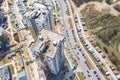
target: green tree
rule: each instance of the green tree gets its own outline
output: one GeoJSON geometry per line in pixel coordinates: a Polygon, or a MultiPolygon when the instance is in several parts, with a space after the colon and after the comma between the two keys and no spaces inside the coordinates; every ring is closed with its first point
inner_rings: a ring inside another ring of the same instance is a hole
{"type": "Polygon", "coordinates": [[[106,47],[103,47],[103,48],[106,54],[107,53],[108,55],[108,51],[106,47]]]}

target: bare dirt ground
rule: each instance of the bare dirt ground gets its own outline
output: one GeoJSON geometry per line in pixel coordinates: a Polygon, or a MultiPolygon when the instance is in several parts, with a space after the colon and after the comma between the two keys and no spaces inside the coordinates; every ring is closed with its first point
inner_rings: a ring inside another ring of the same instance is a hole
{"type": "Polygon", "coordinates": [[[85,8],[85,6],[89,5],[92,4],[90,5],[94,4],[94,7],[96,10],[101,12],[104,8],[105,9],[109,10],[109,14],[110,13],[115,16],[116,16],[120,15],[120,13],[113,8],[113,6],[119,3],[120,3],[120,1],[117,2],[112,4],[113,5],[108,5],[105,1],[106,0],[103,0],[103,2],[102,3],[98,2],[92,2],[94,1],[86,3],[85,3],[80,6],[81,7],[76,7],[72,1],[73,0],[70,0],[72,6],[75,14],[80,13],[81,10],[85,8]]]}

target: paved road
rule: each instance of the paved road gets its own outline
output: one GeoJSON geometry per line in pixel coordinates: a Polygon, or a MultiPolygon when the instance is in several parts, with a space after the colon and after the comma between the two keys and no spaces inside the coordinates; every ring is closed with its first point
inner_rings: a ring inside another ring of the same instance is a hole
{"type": "MultiPolygon", "coordinates": [[[[96,48],[94,48],[90,45],[94,51],[96,54],[97,52],[97,54],[100,59],[104,64],[107,69],[110,73],[110,75],[115,79],[113,80],[117,80],[116,76],[114,75],[108,64],[106,64],[106,61],[109,62],[111,61],[105,60],[101,57],[101,55],[94,49],[96,48]]],[[[74,10],[74,14],[76,14],[77,15],[80,26],[82,26],[81,23],[79,16],[81,16],[80,11],[79,13],[80,8],[77,8],[78,11],[76,11],[76,7],[74,5],[72,1],[70,1],[72,4],[74,10]]],[[[85,38],[85,40],[86,40],[89,45],[90,43],[86,38],[86,36],[83,29],[82,28],[82,33],[85,38]]],[[[75,28],[76,32],[78,31],[76,30],[75,28]]],[[[82,6],[82,8],[83,8],[83,7],[82,6]]]]}
{"type": "MultiPolygon", "coordinates": [[[[64,34],[66,38],[66,42],[68,46],[68,48],[69,48],[71,53],[77,62],[78,63],[78,67],[77,70],[81,72],[83,72],[83,73],[87,80],[93,79],[96,80],[96,78],[92,71],[90,70],[89,69],[85,63],[85,60],[83,56],[82,55],[83,52],[79,52],[79,50],[78,49],[74,49],[76,42],[74,42],[74,36],[77,37],[75,36],[76,34],[75,32],[75,34],[73,37],[72,30],[69,29],[69,27],[68,18],[72,18],[74,17],[69,17],[66,15],[66,11],[65,4],[63,0],[59,0],[61,11],[62,22],[60,22],[64,25],[64,29],[63,34],[64,34]],[[79,54],[81,55],[77,55],[77,52],[81,53],[79,54]],[[88,77],[88,75],[91,75],[93,77],[88,77]],[[80,60],[78,58],[79,56],[80,60]]],[[[73,23],[74,25],[74,22],[73,23]]]]}
{"type": "MultiPolygon", "coordinates": [[[[83,51],[87,56],[95,69],[96,69],[99,74],[102,77],[103,80],[105,80],[104,76],[103,75],[99,70],[98,67],[95,64],[91,57],[89,56],[88,52],[85,50],[85,48],[83,47],[82,43],[80,43],[81,47],[83,51]]],[[[80,24],[81,21],[80,20],[79,16],[77,15],[78,18],[78,22],[79,22],[80,26],[83,26],[80,24]]],[[[77,36],[80,42],[80,40],[79,37],[77,36]]],[[[78,31],[75,28],[76,32],[78,31]]],[[[82,32],[83,35],[85,34],[82,32]]],[[[83,30],[82,30],[83,31],[83,30]]]]}

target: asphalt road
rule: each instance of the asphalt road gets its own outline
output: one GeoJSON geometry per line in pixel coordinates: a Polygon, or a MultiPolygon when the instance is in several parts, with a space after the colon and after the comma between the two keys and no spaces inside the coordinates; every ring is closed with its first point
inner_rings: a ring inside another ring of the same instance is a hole
{"type": "Polygon", "coordinates": [[[67,9],[65,5],[67,4],[63,2],[65,1],[61,0],[58,0],[58,2],[60,6],[61,10],[61,14],[62,20],[61,22],[64,28],[64,29],[63,33],[66,38],[66,42],[68,46],[68,47],[70,50],[71,54],[72,54],[74,59],[75,59],[78,64],[77,70],[75,71],[79,71],[83,73],[86,78],[86,80],[92,80],[90,79],[96,80],[98,79],[94,76],[97,76],[93,74],[93,70],[89,70],[88,66],[85,64],[85,59],[83,55],[82,56],[83,52],[81,52],[77,49],[73,49],[75,48],[75,44],[78,43],[74,41],[74,38],[76,38],[76,34],[73,35],[72,31],[73,30],[69,29],[68,16],[66,13],[66,9],[67,9]],[[77,53],[78,51],[79,55],[77,53]],[[89,74],[90,76],[91,77],[88,76],[89,74]]]}

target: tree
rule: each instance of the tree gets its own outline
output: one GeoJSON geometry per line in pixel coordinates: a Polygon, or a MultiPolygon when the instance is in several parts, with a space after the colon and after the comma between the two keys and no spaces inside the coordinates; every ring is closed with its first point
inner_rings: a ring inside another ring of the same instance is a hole
{"type": "Polygon", "coordinates": [[[108,51],[106,47],[103,47],[103,48],[106,54],[107,53],[108,55],[108,51]]]}

